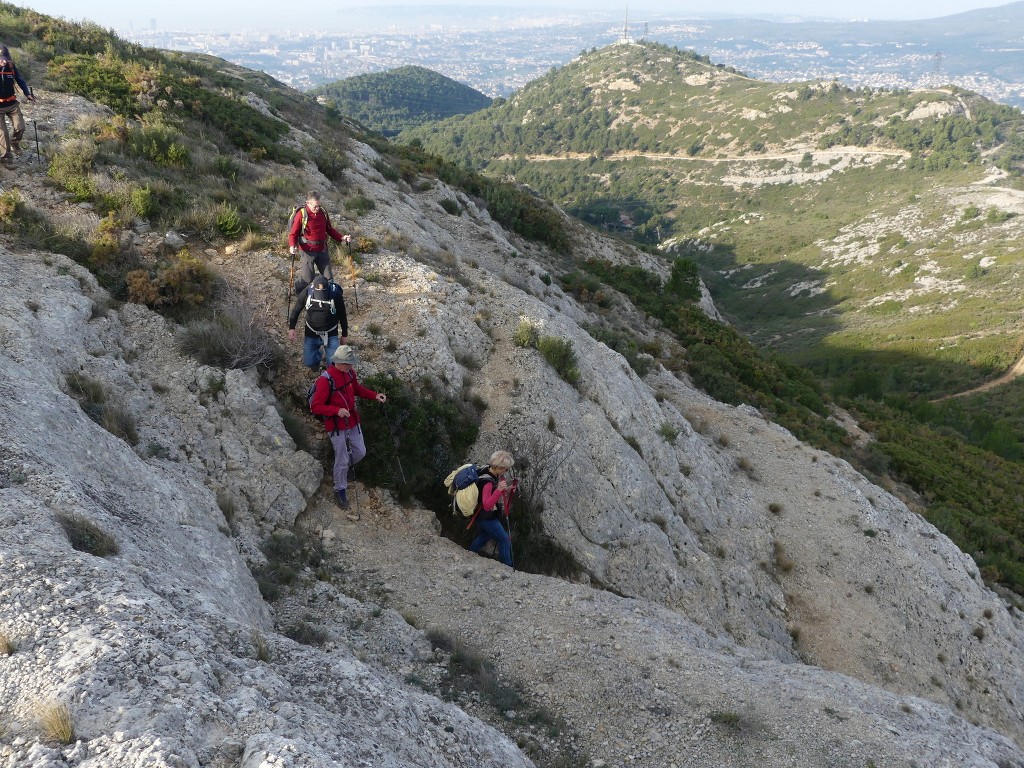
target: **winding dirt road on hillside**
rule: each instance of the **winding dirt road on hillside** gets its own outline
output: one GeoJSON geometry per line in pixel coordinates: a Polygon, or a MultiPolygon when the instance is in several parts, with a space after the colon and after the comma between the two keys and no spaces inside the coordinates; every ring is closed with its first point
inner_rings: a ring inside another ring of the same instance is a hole
{"type": "MultiPolygon", "coordinates": [[[[776,160],[799,162],[808,151],[817,158],[839,158],[853,156],[875,156],[910,157],[910,152],[903,150],[895,150],[857,147],[846,147],[838,149],[819,150],[808,148],[801,148],[788,153],[702,157],[683,155],[649,153],[634,151],[617,152],[604,156],[599,156],[592,153],[573,152],[557,154],[542,154],[526,155],[522,158],[531,162],[548,162],[570,160],[587,160],[592,157],[603,160],[626,160],[641,158],[652,160],[690,162],[712,164],[724,162],[734,162],[753,163],[776,160]]],[[[495,159],[502,160],[513,160],[515,155],[504,154],[495,159]]]]}
{"type": "Polygon", "coordinates": [[[1024,374],[1024,354],[1011,366],[1010,369],[998,377],[968,390],[950,394],[942,397],[931,400],[932,403],[940,403],[951,399],[963,397],[987,391],[1011,382],[1024,374]]]}

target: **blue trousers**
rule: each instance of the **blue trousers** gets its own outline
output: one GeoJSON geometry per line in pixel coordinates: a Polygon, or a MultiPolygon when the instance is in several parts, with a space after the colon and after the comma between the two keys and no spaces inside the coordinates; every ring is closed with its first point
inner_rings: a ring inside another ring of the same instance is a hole
{"type": "MultiPolygon", "coordinates": [[[[306,366],[314,369],[318,367],[321,361],[323,353],[323,344],[319,336],[305,336],[303,347],[303,361],[306,366]]],[[[332,356],[338,347],[340,339],[338,333],[328,336],[326,351],[326,360],[329,362],[332,356]]]]}
{"type": "Polygon", "coordinates": [[[477,524],[480,532],[469,547],[470,551],[477,552],[491,539],[496,541],[501,562],[513,568],[511,545],[509,534],[498,519],[491,520],[479,520],[477,524]]]}

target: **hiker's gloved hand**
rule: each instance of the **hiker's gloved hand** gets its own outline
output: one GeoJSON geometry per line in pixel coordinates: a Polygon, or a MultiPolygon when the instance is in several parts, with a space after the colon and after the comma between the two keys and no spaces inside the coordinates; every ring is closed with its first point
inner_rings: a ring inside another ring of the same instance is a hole
{"type": "Polygon", "coordinates": [[[351,415],[347,408],[341,407],[343,408],[339,408],[337,416],[339,418],[343,418],[347,419],[351,415]]]}
{"type": "Polygon", "coordinates": [[[346,234],[342,236],[342,241],[346,243],[350,243],[352,239],[350,235],[346,234]]]}
{"type": "Polygon", "coordinates": [[[296,246],[290,246],[290,254],[294,256],[297,252],[297,250],[298,250],[296,246]]]}
{"type": "Polygon", "coordinates": [[[288,330],[288,337],[290,341],[294,341],[296,337],[296,330],[293,328],[288,330]]]}
{"type": "Polygon", "coordinates": [[[35,102],[36,98],[32,92],[29,92],[26,96],[27,100],[30,102],[35,102]]]}
{"type": "Polygon", "coordinates": [[[378,402],[382,403],[382,404],[386,402],[387,398],[385,394],[383,393],[379,393],[376,398],[378,402]]]}

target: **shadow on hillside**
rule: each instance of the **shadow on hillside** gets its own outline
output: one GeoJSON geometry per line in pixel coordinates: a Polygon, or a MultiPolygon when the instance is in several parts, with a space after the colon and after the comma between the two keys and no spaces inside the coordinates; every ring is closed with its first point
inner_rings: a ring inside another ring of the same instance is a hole
{"type": "Polygon", "coordinates": [[[784,354],[789,350],[815,345],[840,327],[840,320],[834,310],[843,298],[827,287],[829,274],[794,262],[782,260],[751,264],[739,264],[731,247],[718,244],[708,252],[698,244],[692,243],[675,250],[676,255],[691,259],[698,264],[700,275],[711,294],[720,313],[741,332],[761,347],[771,348],[784,354]]]}
{"type": "MultiPolygon", "coordinates": [[[[865,396],[878,400],[895,397],[913,400],[929,400],[968,390],[1005,373],[1012,361],[1002,368],[934,355],[908,353],[909,339],[901,349],[886,350],[830,343],[829,336],[845,328],[837,307],[845,298],[828,287],[829,274],[791,261],[780,260],[754,264],[740,264],[729,246],[716,245],[710,253],[693,244],[676,252],[697,262],[701,275],[722,315],[760,348],[773,351],[789,361],[808,368],[838,395],[865,396]]],[[[884,305],[875,311],[885,312],[884,305]]]]}

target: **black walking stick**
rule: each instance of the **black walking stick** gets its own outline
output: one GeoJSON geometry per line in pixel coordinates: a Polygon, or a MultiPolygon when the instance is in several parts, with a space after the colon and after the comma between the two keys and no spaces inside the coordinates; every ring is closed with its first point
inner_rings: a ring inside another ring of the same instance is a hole
{"type": "Polygon", "coordinates": [[[291,260],[289,272],[289,279],[286,297],[286,321],[290,320],[292,294],[294,289],[295,267],[295,255],[294,251],[291,255],[291,260]]]}
{"type": "Polygon", "coordinates": [[[354,504],[356,518],[360,517],[357,492],[353,485],[355,471],[354,469],[355,465],[352,459],[351,443],[347,433],[345,441],[349,459],[348,478],[348,488],[352,493],[352,500],[354,504]]]}
{"type": "Polygon", "coordinates": [[[350,273],[350,276],[353,282],[353,293],[355,300],[355,307],[357,314],[359,311],[359,307],[357,286],[354,263],[352,256],[351,235],[347,242],[347,251],[349,262],[352,266],[350,273]]]}
{"type": "Polygon", "coordinates": [[[34,130],[36,151],[37,159],[37,165],[41,165],[41,161],[38,131],[37,122],[34,118],[32,121],[34,130]]]}
{"type": "Polygon", "coordinates": [[[404,474],[404,470],[401,463],[394,434],[388,414],[386,402],[382,403],[383,411],[391,440],[393,448],[394,456],[398,466],[402,480],[403,486],[407,487],[408,483],[404,474]]]}

